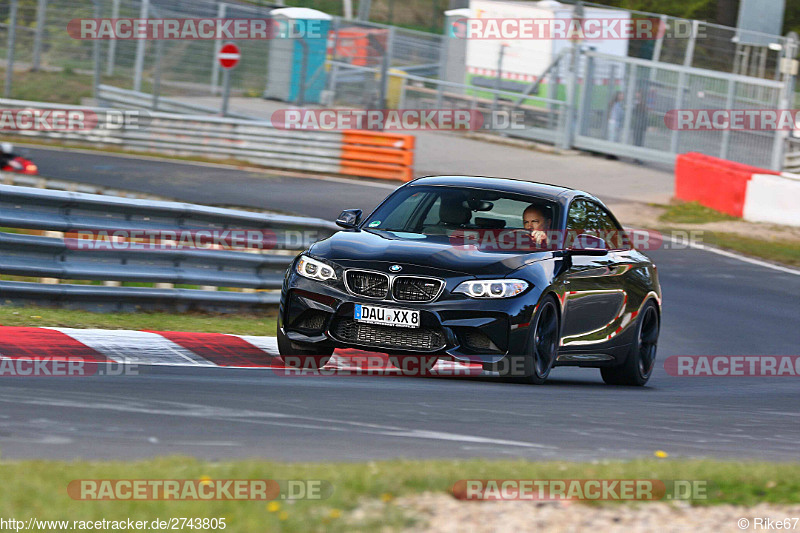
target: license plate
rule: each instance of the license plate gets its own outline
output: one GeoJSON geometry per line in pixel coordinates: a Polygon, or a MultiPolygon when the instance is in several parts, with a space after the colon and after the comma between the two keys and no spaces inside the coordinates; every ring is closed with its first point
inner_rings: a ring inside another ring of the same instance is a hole
{"type": "Polygon", "coordinates": [[[356,321],[373,324],[398,327],[415,328],[419,328],[419,311],[398,309],[377,306],[356,304],[355,307],[354,317],[356,321]]]}

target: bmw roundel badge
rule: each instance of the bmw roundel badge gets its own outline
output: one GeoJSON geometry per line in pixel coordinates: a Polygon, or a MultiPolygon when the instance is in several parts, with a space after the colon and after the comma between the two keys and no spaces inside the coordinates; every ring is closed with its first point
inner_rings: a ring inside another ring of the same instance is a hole
{"type": "Polygon", "coordinates": [[[402,270],[402,266],[400,265],[395,264],[395,265],[390,266],[389,270],[392,272],[399,272],[402,270]]]}

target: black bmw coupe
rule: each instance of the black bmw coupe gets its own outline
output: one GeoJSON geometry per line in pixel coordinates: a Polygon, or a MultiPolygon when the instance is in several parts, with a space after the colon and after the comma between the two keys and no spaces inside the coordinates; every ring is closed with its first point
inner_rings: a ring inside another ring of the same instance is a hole
{"type": "Polygon", "coordinates": [[[387,353],[393,362],[415,360],[424,368],[439,359],[481,364],[484,369],[536,384],[543,383],[554,366],[598,367],[606,384],[645,385],[654,367],[661,314],[661,292],[655,264],[635,248],[612,213],[596,197],[578,190],[510,179],[460,176],[437,176],[417,179],[396,189],[365,219],[360,210],[344,210],[336,223],[345,230],[316,243],[295,259],[286,274],[282,290],[277,336],[280,353],[289,366],[324,366],[335,348],[355,348],[387,353]]]}

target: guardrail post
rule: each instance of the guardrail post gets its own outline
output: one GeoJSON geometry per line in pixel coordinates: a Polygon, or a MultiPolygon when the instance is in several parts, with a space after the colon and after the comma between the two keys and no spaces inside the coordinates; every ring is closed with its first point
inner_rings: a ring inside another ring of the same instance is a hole
{"type": "MultiPolygon", "coordinates": [[[[44,231],[42,235],[45,237],[64,239],[64,233],[57,231],[44,231]]],[[[60,280],[57,278],[39,278],[39,282],[43,284],[47,284],[51,285],[60,283],[60,280]]]]}

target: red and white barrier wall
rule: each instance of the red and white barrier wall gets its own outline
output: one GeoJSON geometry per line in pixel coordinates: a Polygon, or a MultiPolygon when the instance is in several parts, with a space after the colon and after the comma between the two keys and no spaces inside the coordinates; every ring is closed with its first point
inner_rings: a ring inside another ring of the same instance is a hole
{"type": "Polygon", "coordinates": [[[697,153],[687,153],[677,156],[676,163],[675,198],[686,201],[695,201],[712,209],[751,221],[800,226],[800,175],[767,170],[697,153]]]}

